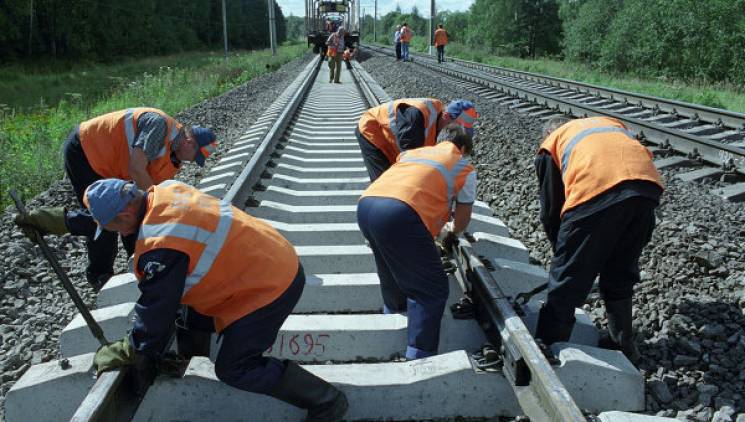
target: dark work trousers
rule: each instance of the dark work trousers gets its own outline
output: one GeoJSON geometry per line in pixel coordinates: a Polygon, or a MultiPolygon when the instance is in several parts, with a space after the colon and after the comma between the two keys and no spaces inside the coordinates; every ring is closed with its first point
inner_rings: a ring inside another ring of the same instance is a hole
{"type": "Polygon", "coordinates": [[[299,266],[297,274],[287,290],[271,303],[235,321],[221,332],[222,341],[215,364],[215,373],[220,380],[233,387],[247,391],[264,394],[270,392],[280,379],[285,369],[285,363],[280,359],[262,356],[273,344],[282,325],[297,304],[305,285],[305,277],[303,267],[299,266]]]}
{"type": "Polygon", "coordinates": [[[415,211],[403,202],[396,199],[380,197],[363,197],[358,204],[357,212],[358,224],[374,253],[384,304],[384,313],[397,313],[406,312],[408,320],[408,343],[406,351],[406,359],[418,359],[436,354],[439,342],[440,325],[449,290],[448,278],[444,271],[440,257],[432,236],[415,211]]]}
{"type": "Polygon", "coordinates": [[[401,51],[401,44],[400,42],[396,42],[395,44],[395,48],[396,60],[401,60],[402,56],[401,51]]]}
{"type": "Polygon", "coordinates": [[[392,166],[385,154],[362,135],[358,128],[355,128],[355,134],[359,143],[364,164],[368,172],[371,183],[381,176],[382,173],[392,166]]]}
{"type": "MultiPolygon", "coordinates": [[[[66,223],[72,235],[87,236],[88,263],[87,272],[88,276],[95,278],[101,275],[113,273],[113,264],[118,252],[118,233],[103,231],[97,240],[92,240],[96,229],[96,225],[89,213],[74,212],[67,215],[66,223]]],[[[94,171],[85,155],[76,130],[69,135],[63,146],[63,154],[65,170],[74,190],[79,203],[84,209],[83,196],[86,188],[96,181],[104,178],[94,171]]],[[[137,233],[121,238],[129,257],[133,254],[137,237],[137,233]]]]}
{"type": "Polygon", "coordinates": [[[445,60],[445,55],[444,50],[445,46],[443,45],[441,45],[436,47],[437,51],[437,57],[438,63],[446,61],[445,60]]]}
{"type": "Polygon", "coordinates": [[[328,65],[329,69],[329,81],[339,83],[340,81],[342,56],[343,52],[339,52],[333,57],[329,57],[328,65]]]}
{"type": "Polygon", "coordinates": [[[545,307],[546,317],[555,327],[548,332],[557,331],[563,333],[559,342],[568,340],[574,320],[575,309],[583,305],[592,287],[595,278],[599,275],[599,290],[604,300],[613,301],[632,297],[634,284],[638,283],[640,278],[638,261],[643,248],[651,238],[655,223],[654,209],[657,203],[649,199],[637,196],[619,202],[584,218],[574,221],[561,221],[555,252],[549,272],[549,284],[547,301],[545,307]]]}

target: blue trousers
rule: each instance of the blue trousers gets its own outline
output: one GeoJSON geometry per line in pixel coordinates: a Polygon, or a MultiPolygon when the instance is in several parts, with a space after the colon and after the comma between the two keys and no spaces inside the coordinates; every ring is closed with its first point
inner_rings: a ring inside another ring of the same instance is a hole
{"type": "Polygon", "coordinates": [[[408,61],[409,59],[409,43],[407,42],[402,42],[401,44],[402,58],[403,61],[408,61]]]}
{"type": "Polygon", "coordinates": [[[406,359],[415,359],[435,355],[439,343],[440,325],[448,295],[448,278],[444,271],[440,257],[433,238],[416,212],[403,202],[395,199],[379,197],[365,197],[360,200],[357,210],[358,225],[373,250],[379,277],[384,304],[384,313],[407,313],[408,321],[408,343],[406,353],[406,359]]]}
{"type": "MultiPolygon", "coordinates": [[[[305,283],[304,269],[300,265],[297,274],[286,291],[271,303],[237,320],[224,329],[221,334],[222,342],[215,364],[215,371],[218,378],[230,386],[247,391],[265,394],[271,391],[277,383],[285,370],[285,363],[281,360],[271,357],[266,357],[262,354],[272,346],[282,325],[294,308],[302,293],[305,283]]],[[[189,326],[205,331],[205,325],[214,327],[211,323],[211,318],[201,315],[206,321],[198,321],[191,309],[189,326]]]]}

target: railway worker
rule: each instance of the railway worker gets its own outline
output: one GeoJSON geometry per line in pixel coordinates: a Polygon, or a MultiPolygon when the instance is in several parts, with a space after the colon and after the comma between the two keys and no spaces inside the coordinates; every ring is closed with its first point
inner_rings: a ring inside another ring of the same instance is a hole
{"type": "Polygon", "coordinates": [[[358,224],[373,251],[381,287],[385,314],[406,312],[408,320],[406,359],[417,359],[437,354],[440,324],[448,294],[448,280],[434,239],[439,237],[443,238],[464,231],[469,223],[476,192],[476,172],[465,156],[470,154],[473,145],[471,137],[462,126],[451,123],[440,132],[437,145],[402,152],[393,166],[367,188],[359,201],[357,211],[358,224]],[[448,222],[454,202],[454,222],[448,222]]]}
{"type": "Polygon", "coordinates": [[[340,83],[341,66],[342,56],[345,46],[345,30],[342,26],[337,31],[332,33],[327,40],[326,44],[327,46],[327,55],[329,58],[328,64],[329,68],[329,82],[340,83]]]}
{"type": "Polygon", "coordinates": [[[411,98],[397,100],[369,109],[362,115],[355,132],[371,182],[374,181],[395,162],[399,152],[423,146],[431,146],[435,144],[439,131],[449,123],[455,122],[464,127],[472,138],[474,134],[473,126],[478,115],[472,102],[464,100],[454,100],[445,107],[442,101],[430,98],[418,99],[411,98]]]}
{"type": "Polygon", "coordinates": [[[343,56],[343,60],[345,63],[347,69],[350,70],[352,69],[351,59],[354,57],[356,52],[354,47],[355,46],[351,45],[344,50],[343,56]]]}
{"type": "Polygon", "coordinates": [[[437,58],[439,64],[445,61],[444,49],[448,42],[448,35],[442,24],[438,24],[438,29],[434,33],[434,44],[437,50],[437,58]]]}
{"type": "Polygon", "coordinates": [[[609,336],[601,341],[602,346],[620,350],[635,364],[641,357],[633,342],[632,323],[632,287],[640,280],[638,261],[643,248],[649,241],[655,225],[654,210],[663,191],[663,184],[653,163],[651,154],[620,121],[605,116],[573,120],[562,118],[549,120],[545,128],[545,139],[540,148],[535,161],[540,191],[541,212],[540,217],[554,253],[549,273],[548,298],[540,312],[536,336],[547,345],[569,339],[575,321],[574,310],[585,302],[595,279],[599,274],[599,288],[606,307],[609,336]]]}
{"type": "Polygon", "coordinates": [[[274,342],[281,326],[300,298],[305,282],[304,272],[292,245],[273,228],[228,203],[217,199],[183,183],[171,180],[152,186],[145,193],[121,179],[98,180],[86,190],[84,199],[100,230],[119,232],[123,235],[138,234],[134,258],[135,271],[141,295],[137,302],[133,327],[130,333],[122,339],[98,350],[93,361],[99,373],[123,366],[132,366],[142,378],[152,379],[155,364],[167,346],[177,313],[184,305],[188,309],[185,324],[177,333],[179,351],[187,357],[209,354],[209,331],[217,331],[223,339],[215,364],[215,373],[220,380],[238,389],[267,395],[308,410],[308,421],[339,421],[347,409],[346,397],[340,390],[294,363],[262,355],[274,342]]]}
{"type": "Polygon", "coordinates": [[[401,44],[401,25],[397,25],[393,40],[394,42],[396,58],[397,61],[400,61],[402,57],[401,44]]]}
{"type": "Polygon", "coordinates": [[[402,59],[405,62],[410,60],[409,55],[409,45],[413,37],[413,31],[411,30],[406,22],[404,22],[401,27],[400,38],[401,43],[402,59]]]}
{"type": "MultiPolygon", "coordinates": [[[[139,107],[111,112],[83,122],[71,132],[64,144],[63,151],[65,170],[79,203],[83,206],[83,193],[88,186],[97,180],[114,177],[133,181],[142,189],[172,178],[181,169],[184,162],[194,162],[203,167],[206,159],[216,149],[216,135],[209,129],[196,126],[187,128],[159,109],[139,107]]],[[[87,236],[88,264],[86,271],[87,281],[96,289],[100,289],[113,273],[113,264],[118,252],[117,234],[106,232],[94,240],[95,224],[87,212],[66,212],[62,207],[39,209],[31,212],[27,220],[19,223],[34,226],[44,234],[60,234],[68,233],[87,236]]],[[[123,236],[122,242],[129,257],[133,254],[136,236],[123,236]]]]}

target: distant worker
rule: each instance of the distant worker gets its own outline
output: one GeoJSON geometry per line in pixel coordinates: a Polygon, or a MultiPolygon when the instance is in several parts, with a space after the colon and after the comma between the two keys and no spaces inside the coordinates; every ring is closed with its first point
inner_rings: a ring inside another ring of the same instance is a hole
{"type": "Polygon", "coordinates": [[[549,273],[548,298],[540,312],[536,335],[547,345],[569,339],[573,328],[575,308],[583,305],[598,274],[600,294],[605,303],[609,335],[600,345],[621,350],[635,365],[639,360],[639,352],[633,342],[632,323],[632,302],[633,286],[640,281],[638,262],[643,248],[650,240],[655,224],[654,210],[663,191],[663,185],[652,160],[652,155],[619,120],[605,116],[573,120],[559,118],[550,120],[545,127],[546,138],[540,148],[535,162],[540,190],[541,213],[540,218],[554,252],[549,273]]]}
{"type": "Polygon", "coordinates": [[[437,145],[402,152],[395,164],[365,190],[358,204],[357,212],[358,224],[373,251],[380,283],[385,313],[406,313],[408,320],[408,338],[405,356],[410,360],[431,356],[437,353],[441,320],[449,291],[448,280],[434,238],[444,238],[464,231],[469,223],[476,194],[476,172],[464,156],[472,152],[472,139],[463,127],[450,123],[439,133],[437,145]],[[449,222],[454,203],[454,222],[449,222]]]}
{"type": "Polygon", "coordinates": [[[396,58],[397,61],[400,61],[402,57],[401,44],[401,25],[397,25],[393,40],[394,42],[396,58]]]}
{"type": "Polygon", "coordinates": [[[413,37],[413,33],[406,22],[404,22],[401,28],[400,38],[401,42],[402,58],[403,62],[410,61],[409,52],[409,45],[413,37]]]}
{"type": "Polygon", "coordinates": [[[307,421],[339,421],[347,410],[346,396],[332,385],[293,362],[264,356],[264,352],[273,345],[281,326],[298,302],[305,284],[305,275],[293,246],[272,227],[226,202],[177,181],[169,180],[142,192],[132,184],[118,179],[98,180],[86,190],[84,199],[100,230],[117,231],[123,235],[138,234],[134,259],[135,272],[141,294],[136,306],[133,328],[124,338],[99,349],[93,360],[98,373],[130,365],[141,379],[151,380],[160,357],[168,347],[176,315],[182,307],[186,308],[187,316],[177,330],[178,352],[186,357],[209,354],[210,331],[216,331],[223,339],[213,368],[218,379],[235,388],[270,396],[309,411],[307,421]]]}
{"type": "Polygon", "coordinates": [[[397,100],[369,109],[361,117],[355,132],[370,179],[374,181],[395,162],[399,152],[416,148],[435,145],[439,131],[451,122],[457,123],[465,128],[470,136],[473,137],[473,126],[478,116],[473,104],[465,100],[454,100],[445,107],[442,101],[430,98],[412,98],[397,100]]]}
{"type": "Polygon", "coordinates": [[[437,50],[437,58],[439,64],[445,61],[444,49],[448,42],[448,32],[444,29],[442,24],[438,24],[438,29],[434,33],[434,44],[437,50]]]}
{"type": "Polygon", "coordinates": [[[326,44],[327,46],[327,55],[329,59],[328,63],[329,69],[329,82],[340,83],[341,66],[342,56],[345,46],[345,31],[343,27],[340,27],[337,31],[332,33],[327,40],[326,44]]]}
{"type": "MultiPolygon", "coordinates": [[[[209,129],[196,126],[187,128],[159,109],[139,107],[112,112],[81,123],[69,136],[63,146],[65,172],[71,183],[79,203],[83,206],[83,194],[88,186],[98,180],[106,178],[117,178],[134,181],[142,190],[154,185],[174,177],[181,168],[183,162],[194,162],[203,167],[206,159],[216,149],[216,135],[209,129]]],[[[45,207],[32,211],[26,220],[18,223],[34,226],[44,234],[70,234],[87,236],[88,262],[86,273],[87,281],[97,290],[112,276],[114,261],[118,253],[117,234],[106,232],[94,240],[95,224],[87,213],[78,211],[66,212],[62,207],[50,208],[45,207]]],[[[121,237],[128,256],[134,252],[136,235],[121,237]]]]}
{"type": "Polygon", "coordinates": [[[348,70],[352,69],[351,59],[352,60],[356,53],[354,46],[350,45],[344,50],[343,59],[348,70]]]}

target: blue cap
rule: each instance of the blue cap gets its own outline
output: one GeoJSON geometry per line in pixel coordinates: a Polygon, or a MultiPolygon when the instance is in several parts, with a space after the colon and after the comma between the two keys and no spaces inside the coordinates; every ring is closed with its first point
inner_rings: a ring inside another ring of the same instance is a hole
{"type": "Polygon", "coordinates": [[[473,103],[467,100],[458,99],[450,102],[446,107],[446,111],[454,122],[459,124],[464,127],[469,136],[473,137],[474,133],[473,125],[479,116],[473,103]]]}
{"type": "Polygon", "coordinates": [[[215,133],[210,129],[197,126],[193,126],[191,131],[197,143],[197,149],[195,157],[195,162],[200,166],[204,166],[206,158],[215,151],[217,146],[215,133]]]}
{"type": "Polygon", "coordinates": [[[136,195],[136,189],[132,184],[120,179],[102,179],[96,181],[87,188],[84,194],[83,199],[84,204],[88,209],[98,225],[94,238],[97,239],[103,229],[102,227],[110,223],[129,203],[136,195]],[[131,188],[125,188],[129,184],[131,188]]]}

